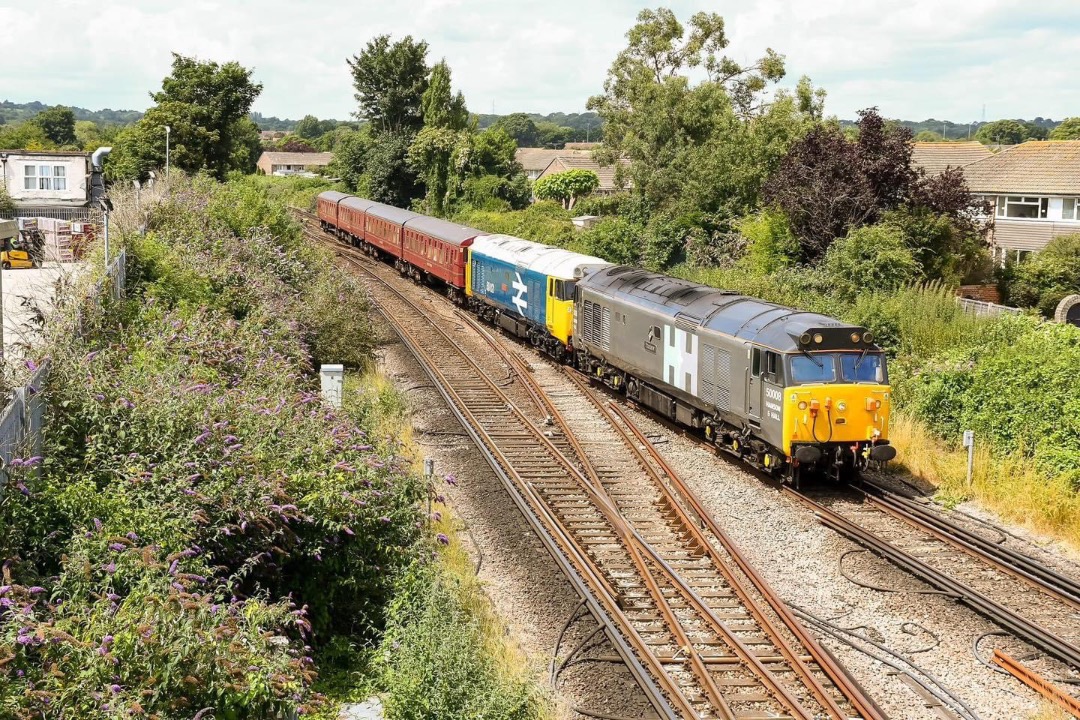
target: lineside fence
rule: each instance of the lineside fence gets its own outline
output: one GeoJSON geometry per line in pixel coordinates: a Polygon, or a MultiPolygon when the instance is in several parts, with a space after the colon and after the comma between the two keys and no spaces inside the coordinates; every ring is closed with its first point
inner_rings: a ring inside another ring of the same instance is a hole
{"type": "Polygon", "coordinates": [[[965,298],[957,298],[957,301],[964,310],[974,315],[983,317],[1000,315],[1005,314],[1022,314],[1022,309],[997,304],[988,302],[965,298]]]}
{"type": "MultiPolygon", "coordinates": [[[[30,458],[38,458],[30,466],[38,464],[43,453],[43,431],[46,406],[43,392],[50,368],[49,362],[45,361],[35,369],[28,382],[24,385],[13,389],[6,405],[0,413],[0,499],[6,492],[13,461],[19,466],[24,466],[30,458]]],[[[76,314],[74,332],[80,336],[84,331],[84,308],[92,304],[100,309],[105,296],[118,300],[124,296],[126,280],[126,251],[121,251],[117,257],[109,264],[104,278],[93,286],[76,314]]]]}

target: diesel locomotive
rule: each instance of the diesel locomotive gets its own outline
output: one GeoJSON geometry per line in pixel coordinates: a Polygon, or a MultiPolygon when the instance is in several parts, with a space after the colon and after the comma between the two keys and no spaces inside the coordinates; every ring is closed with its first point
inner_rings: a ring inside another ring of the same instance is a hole
{"type": "Polygon", "coordinates": [[[870,462],[887,462],[896,456],[889,443],[890,393],[885,356],[867,329],[730,292],[505,235],[492,234],[335,192],[326,192],[318,197],[318,213],[323,229],[377,257],[389,260],[404,274],[439,289],[478,316],[531,343],[557,359],[570,364],[671,421],[698,430],[719,447],[796,485],[810,473],[848,481],[870,462]]]}

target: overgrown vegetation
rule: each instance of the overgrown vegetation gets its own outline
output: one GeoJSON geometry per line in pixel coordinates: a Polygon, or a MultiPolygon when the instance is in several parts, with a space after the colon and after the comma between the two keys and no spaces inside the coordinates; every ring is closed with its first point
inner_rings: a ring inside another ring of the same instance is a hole
{"type": "MultiPolygon", "coordinates": [[[[352,401],[338,412],[321,405],[312,368],[327,359],[358,368],[367,365],[372,339],[361,289],[303,240],[283,207],[255,183],[218,184],[202,179],[174,183],[172,195],[151,211],[147,235],[128,237],[128,300],[84,313],[84,336],[58,330],[50,346],[49,417],[44,456],[12,462],[13,481],[1,502],[3,582],[0,592],[0,706],[5,717],[73,716],[91,718],[267,717],[321,704],[312,687],[320,661],[332,668],[378,647],[388,620],[397,633],[408,632],[412,620],[392,611],[403,589],[429,595],[437,577],[418,499],[425,494],[399,438],[383,433],[393,406],[352,401]]],[[[473,637],[467,615],[442,618],[441,634],[450,639],[473,637]]],[[[394,694],[397,676],[387,670],[364,681],[394,694]]],[[[467,692],[492,696],[502,689],[481,683],[467,692]]],[[[521,717],[535,717],[535,705],[522,705],[521,717]]],[[[431,717],[420,712],[391,717],[431,717]]]]}

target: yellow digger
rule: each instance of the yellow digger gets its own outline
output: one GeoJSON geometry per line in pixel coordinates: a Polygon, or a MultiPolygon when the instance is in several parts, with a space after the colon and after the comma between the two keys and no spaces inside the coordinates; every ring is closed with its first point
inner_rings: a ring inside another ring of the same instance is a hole
{"type": "Polygon", "coordinates": [[[0,220],[0,265],[4,269],[11,269],[32,268],[40,266],[40,252],[36,252],[35,243],[31,240],[26,239],[14,220],[0,220]]]}

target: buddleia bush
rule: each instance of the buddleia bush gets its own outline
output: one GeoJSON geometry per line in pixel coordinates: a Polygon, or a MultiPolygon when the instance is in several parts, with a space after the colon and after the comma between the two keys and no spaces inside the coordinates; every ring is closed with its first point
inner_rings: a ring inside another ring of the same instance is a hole
{"type": "Polygon", "coordinates": [[[44,458],[19,458],[10,470],[16,478],[0,503],[0,560],[0,717],[266,718],[311,702],[312,649],[336,634],[371,643],[381,630],[396,577],[416,556],[419,487],[395,439],[373,436],[347,408],[337,412],[322,405],[312,371],[317,362],[333,358],[362,364],[371,341],[342,345],[367,330],[360,290],[332,273],[332,263],[302,242],[294,225],[270,211],[268,225],[247,192],[200,181],[177,182],[171,199],[152,213],[147,237],[130,238],[128,300],[104,309],[106,316],[87,337],[56,333],[46,394],[49,410],[44,458]]]}

